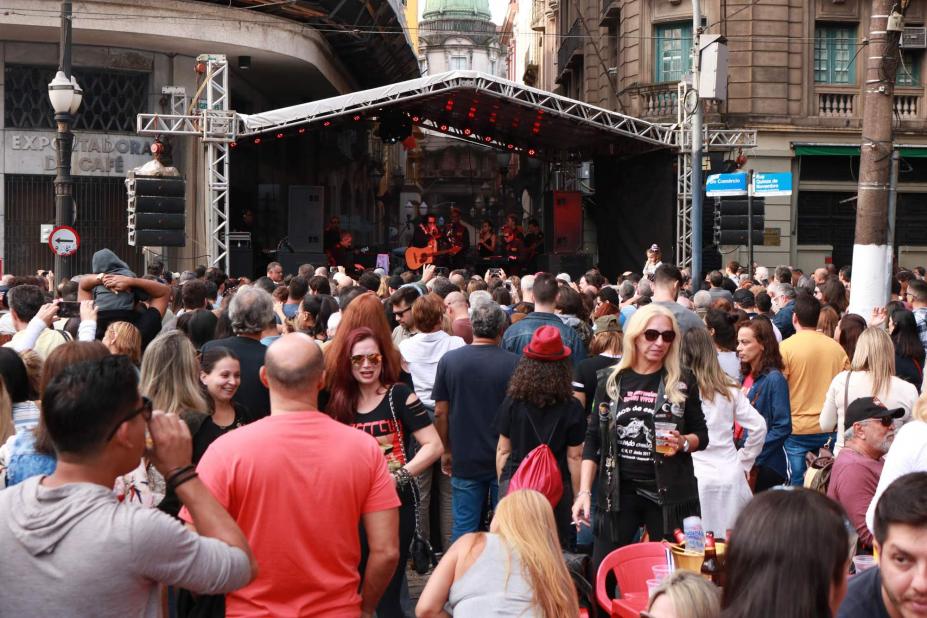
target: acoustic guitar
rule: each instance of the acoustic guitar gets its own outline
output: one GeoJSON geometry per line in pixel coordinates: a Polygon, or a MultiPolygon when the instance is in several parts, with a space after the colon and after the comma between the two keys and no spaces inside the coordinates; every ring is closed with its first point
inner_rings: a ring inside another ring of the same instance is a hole
{"type": "Polygon", "coordinates": [[[456,245],[444,250],[438,250],[436,240],[432,240],[427,246],[422,248],[414,247],[408,247],[405,254],[405,258],[407,266],[410,270],[417,270],[426,264],[432,264],[435,256],[447,254],[455,255],[461,251],[463,247],[456,245]]]}

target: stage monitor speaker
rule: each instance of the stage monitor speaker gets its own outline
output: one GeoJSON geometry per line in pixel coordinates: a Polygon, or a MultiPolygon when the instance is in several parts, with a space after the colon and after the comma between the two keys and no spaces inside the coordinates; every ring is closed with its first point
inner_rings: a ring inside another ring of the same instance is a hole
{"type": "Polygon", "coordinates": [[[578,192],[553,191],[545,194],[545,236],[547,240],[547,252],[552,253],[566,255],[574,254],[581,250],[583,238],[583,221],[582,194],[578,192]]]}
{"type": "Polygon", "coordinates": [[[282,266],[285,275],[296,274],[300,265],[305,264],[311,264],[315,268],[328,265],[328,260],[326,254],[319,252],[312,252],[296,251],[292,253],[282,252],[278,253],[278,260],[282,266]]]}
{"type": "Polygon", "coordinates": [[[229,276],[234,277],[246,277],[250,278],[254,277],[253,249],[247,245],[238,247],[234,246],[229,248],[229,276]]]}
{"type": "Polygon", "coordinates": [[[324,217],[324,187],[318,186],[312,186],[295,185],[289,187],[288,214],[288,241],[295,251],[300,252],[320,253],[324,252],[323,243],[324,217]]]}

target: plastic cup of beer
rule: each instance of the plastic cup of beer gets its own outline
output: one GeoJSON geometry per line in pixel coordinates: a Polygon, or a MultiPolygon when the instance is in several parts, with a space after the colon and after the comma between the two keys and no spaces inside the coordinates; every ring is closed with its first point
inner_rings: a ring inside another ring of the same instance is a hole
{"type": "Polygon", "coordinates": [[[663,580],[659,579],[648,579],[646,581],[648,592],[648,597],[652,597],[655,590],[661,585],[663,580]]]}
{"type": "Polygon", "coordinates": [[[852,558],[856,573],[860,573],[876,566],[876,562],[874,556],[868,555],[857,555],[852,558]]]}
{"type": "Polygon", "coordinates": [[[676,428],[675,423],[655,422],[655,446],[656,452],[663,454],[673,453],[677,450],[675,441],[672,433],[676,428]]]}
{"type": "Polygon", "coordinates": [[[658,580],[662,582],[667,578],[668,578],[672,571],[672,567],[667,564],[660,564],[652,566],[653,578],[658,580]]]}

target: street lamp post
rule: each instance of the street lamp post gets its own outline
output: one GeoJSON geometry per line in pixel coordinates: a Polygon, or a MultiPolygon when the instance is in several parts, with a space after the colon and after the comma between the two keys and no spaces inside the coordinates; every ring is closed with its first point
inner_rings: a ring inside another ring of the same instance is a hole
{"type": "MultiPolygon", "coordinates": [[[[72,12],[70,0],[64,0],[61,5],[61,27],[58,70],[54,78],[48,85],[48,94],[54,112],[57,132],[55,140],[56,152],[56,176],[54,180],[55,194],[55,226],[74,225],[73,193],[73,179],[71,175],[71,163],[73,136],[71,129],[73,118],[81,104],[83,93],[75,78],[71,74],[71,50],[72,12]]],[[[63,281],[71,276],[71,257],[63,257],[55,255],[54,270],[58,281],[63,281]]]]}

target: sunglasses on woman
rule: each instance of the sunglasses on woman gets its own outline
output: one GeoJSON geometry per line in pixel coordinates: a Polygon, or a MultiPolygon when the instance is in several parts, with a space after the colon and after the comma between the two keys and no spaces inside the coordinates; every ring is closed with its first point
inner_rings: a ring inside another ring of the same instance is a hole
{"type": "Polygon", "coordinates": [[[671,343],[676,339],[676,334],[674,330],[660,331],[653,329],[646,329],[643,334],[645,338],[648,342],[653,342],[661,337],[665,343],[671,343]]]}
{"type": "Polygon", "coordinates": [[[371,365],[379,365],[382,360],[382,355],[379,353],[371,353],[364,355],[363,354],[357,355],[352,355],[350,358],[351,364],[356,367],[359,367],[363,365],[365,360],[371,365]]]}

